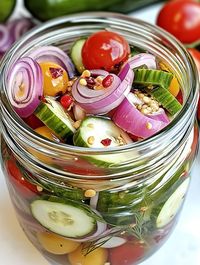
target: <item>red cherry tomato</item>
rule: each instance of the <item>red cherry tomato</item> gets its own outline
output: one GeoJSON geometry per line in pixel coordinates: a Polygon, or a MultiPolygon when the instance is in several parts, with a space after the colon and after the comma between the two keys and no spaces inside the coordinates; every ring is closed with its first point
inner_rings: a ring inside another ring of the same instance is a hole
{"type": "Polygon", "coordinates": [[[143,245],[139,243],[134,243],[128,242],[116,248],[112,248],[110,251],[110,261],[112,265],[132,265],[140,259],[144,254],[144,249],[143,245]]]}
{"type": "Polygon", "coordinates": [[[6,161],[6,167],[8,174],[9,178],[11,182],[14,186],[20,193],[23,196],[27,198],[28,196],[28,198],[33,196],[33,192],[34,194],[38,193],[38,191],[36,185],[34,185],[26,180],[23,175],[19,168],[14,160],[15,159],[10,159],[6,161]]]}
{"type": "Polygon", "coordinates": [[[28,117],[23,119],[32,129],[35,129],[39,127],[44,126],[44,124],[33,114],[28,117]]]}
{"type": "Polygon", "coordinates": [[[176,97],[176,98],[182,106],[183,102],[183,95],[181,90],[180,90],[177,96],[176,97]]]}
{"type": "Polygon", "coordinates": [[[82,57],[83,63],[86,69],[103,69],[109,71],[115,70],[115,68],[128,59],[128,56],[130,52],[130,48],[128,43],[123,37],[116,33],[107,31],[101,31],[91,35],[86,41],[83,47],[82,52],[82,57]]]}
{"type": "Polygon", "coordinates": [[[192,43],[197,41],[200,40],[200,3],[191,0],[183,1],[177,0],[179,1],[171,1],[169,2],[165,5],[163,7],[160,11],[157,18],[157,25],[163,28],[167,31],[169,32],[177,38],[182,42],[186,44],[192,43]]]}
{"type": "Polygon", "coordinates": [[[70,107],[70,106],[73,102],[73,99],[70,95],[66,94],[62,96],[60,100],[61,105],[66,109],[70,107]]]}

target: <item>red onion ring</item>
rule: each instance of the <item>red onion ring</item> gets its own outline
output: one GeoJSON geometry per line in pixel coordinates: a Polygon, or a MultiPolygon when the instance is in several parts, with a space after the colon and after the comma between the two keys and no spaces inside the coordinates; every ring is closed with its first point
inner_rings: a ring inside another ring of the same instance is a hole
{"type": "Polygon", "coordinates": [[[146,53],[140,53],[132,57],[128,60],[129,65],[130,63],[130,68],[133,69],[137,67],[139,67],[146,64],[147,68],[152,69],[156,69],[157,67],[156,63],[156,59],[154,55],[146,53]]]}
{"type": "Polygon", "coordinates": [[[118,107],[114,113],[112,119],[115,123],[117,125],[124,130],[129,133],[141,138],[147,138],[153,135],[162,129],[168,124],[162,121],[153,119],[143,115],[139,110],[138,111],[133,103],[134,99],[132,101],[131,97],[135,98],[133,93],[129,93],[129,94],[124,100],[118,107]]]}
{"type": "MultiPolygon", "coordinates": [[[[124,68],[124,72],[126,72],[126,76],[125,74],[123,81],[121,82],[119,77],[113,74],[108,74],[113,76],[113,81],[110,87],[103,89],[99,92],[98,90],[92,90],[89,88],[85,86],[84,91],[84,92],[81,91],[82,87],[79,82],[80,79],[76,80],[72,87],[72,94],[77,103],[87,112],[85,113],[94,114],[103,114],[108,112],[115,108],[122,102],[125,97],[130,91],[132,85],[134,73],[130,68],[128,63],[124,68]],[[92,92],[92,97],[91,95],[92,92]]],[[[102,71],[101,74],[99,75],[102,75],[102,71]]]]}
{"type": "Polygon", "coordinates": [[[18,60],[12,67],[9,72],[8,77],[8,97],[12,106],[20,117],[25,118],[31,115],[35,110],[40,103],[40,99],[43,94],[43,87],[42,72],[39,64],[29,57],[25,57],[18,60]]]}
{"type": "Polygon", "coordinates": [[[33,59],[35,59],[38,63],[43,62],[53,62],[63,67],[68,73],[70,79],[72,79],[75,75],[75,68],[71,60],[67,54],[64,51],[57,47],[53,46],[44,46],[42,47],[38,47],[31,51],[32,52],[27,55],[33,59]]]}
{"type": "Polygon", "coordinates": [[[19,18],[21,19],[16,19],[8,22],[7,25],[8,30],[10,33],[11,38],[12,36],[13,42],[14,42],[19,39],[22,35],[34,26],[34,24],[32,20],[28,18],[19,18]]]}
{"type": "Polygon", "coordinates": [[[12,40],[9,32],[6,26],[2,25],[0,25],[0,53],[3,53],[1,54],[5,53],[7,49],[9,49],[12,44],[12,40]]]}
{"type": "Polygon", "coordinates": [[[168,124],[170,121],[169,117],[167,115],[164,110],[165,109],[160,108],[159,109],[158,111],[151,114],[145,115],[152,119],[160,121],[162,121],[168,124]]]}
{"type": "Polygon", "coordinates": [[[2,54],[6,52],[16,40],[17,40],[27,31],[34,26],[34,25],[31,19],[27,18],[23,18],[21,19],[17,19],[10,21],[6,24],[4,25],[0,25],[0,53],[2,54]]]}

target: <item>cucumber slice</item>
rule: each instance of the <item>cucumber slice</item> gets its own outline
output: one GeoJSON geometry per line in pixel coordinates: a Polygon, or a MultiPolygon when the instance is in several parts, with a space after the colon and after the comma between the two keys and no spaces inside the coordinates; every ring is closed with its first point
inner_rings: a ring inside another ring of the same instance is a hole
{"type": "Polygon", "coordinates": [[[50,97],[46,97],[46,102],[41,102],[39,106],[37,108],[34,113],[46,126],[58,135],[61,139],[66,140],[70,136],[71,136],[75,133],[75,129],[73,126],[74,121],[71,118],[68,113],[67,114],[61,104],[57,101],[50,97]]]}
{"type": "Polygon", "coordinates": [[[160,86],[166,89],[168,89],[173,78],[173,74],[169,72],[162,71],[162,70],[147,69],[141,68],[143,69],[138,69],[134,71],[135,75],[134,76],[134,84],[136,84],[148,86],[160,86]]]}
{"type": "Polygon", "coordinates": [[[137,69],[137,70],[133,72],[135,73],[134,80],[134,84],[138,84],[141,85],[146,88],[147,93],[152,95],[171,115],[175,115],[182,107],[182,106],[178,101],[168,90],[169,87],[174,75],[172,73],[159,70],[147,69],[137,69]]]}
{"type": "MultiPolygon", "coordinates": [[[[93,148],[103,148],[114,147],[124,145],[133,142],[128,135],[110,120],[106,118],[90,116],[85,118],[82,122],[79,128],[73,137],[74,145],[77,146],[93,148]],[[105,140],[105,145],[101,142],[105,140]],[[107,146],[107,140],[109,143],[107,146]]],[[[96,164],[106,166],[110,166],[114,164],[118,164],[126,161],[128,158],[126,154],[111,154],[113,155],[107,154],[109,155],[101,155],[89,157],[90,161],[96,164]]]]}
{"type": "Polygon", "coordinates": [[[180,109],[181,111],[182,106],[176,98],[166,89],[162,87],[156,87],[156,88],[149,90],[146,91],[151,94],[161,105],[162,103],[162,105],[171,115],[175,115],[180,109]]]}
{"type": "Polygon", "coordinates": [[[176,190],[169,198],[165,203],[162,208],[157,218],[156,223],[157,228],[161,228],[168,224],[174,217],[180,208],[182,204],[186,193],[189,185],[190,180],[188,177],[176,190]]]}
{"type": "Polygon", "coordinates": [[[82,61],[82,48],[86,40],[87,39],[80,39],[76,41],[75,42],[72,47],[71,50],[71,52],[70,56],[76,68],[80,74],[85,70],[85,68],[82,61]]]}
{"type": "Polygon", "coordinates": [[[62,236],[73,238],[80,238],[89,235],[94,232],[95,232],[97,228],[97,224],[96,220],[92,217],[90,215],[86,208],[83,207],[79,204],[69,200],[64,202],[47,201],[47,200],[38,199],[31,203],[31,210],[32,214],[37,221],[43,226],[49,230],[62,236]]]}

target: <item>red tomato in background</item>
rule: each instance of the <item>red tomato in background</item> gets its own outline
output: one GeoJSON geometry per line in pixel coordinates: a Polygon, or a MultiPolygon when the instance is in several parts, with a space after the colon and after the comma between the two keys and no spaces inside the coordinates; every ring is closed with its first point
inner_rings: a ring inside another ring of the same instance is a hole
{"type": "MultiPolygon", "coordinates": [[[[200,52],[197,50],[193,48],[188,48],[188,50],[192,56],[196,64],[199,74],[199,81],[200,79],[200,52]]],[[[197,117],[200,122],[200,99],[198,103],[197,117]]]]}
{"type": "Polygon", "coordinates": [[[112,265],[132,265],[140,259],[144,254],[144,246],[138,242],[136,243],[135,243],[128,242],[118,247],[111,249],[110,250],[110,261],[112,265]]]}
{"type": "Polygon", "coordinates": [[[91,35],[86,41],[83,47],[82,52],[82,57],[83,63],[86,69],[103,69],[109,71],[114,70],[115,66],[120,64],[127,60],[130,53],[130,48],[128,43],[123,37],[116,33],[107,31],[101,31],[91,35]]]}
{"type": "Polygon", "coordinates": [[[38,193],[38,191],[36,185],[34,185],[26,180],[17,165],[15,161],[16,160],[10,159],[6,161],[6,167],[8,174],[9,178],[11,182],[14,186],[20,193],[20,194],[26,198],[29,198],[38,193]]]}
{"type": "Polygon", "coordinates": [[[199,51],[196,49],[192,48],[188,48],[188,50],[192,56],[195,62],[199,73],[199,78],[200,76],[200,51],[199,51]]]}
{"type": "Polygon", "coordinates": [[[191,0],[183,1],[177,0],[175,1],[171,1],[164,5],[162,9],[160,11],[157,18],[156,24],[164,29],[169,32],[182,42],[186,44],[192,43],[197,41],[200,40],[200,3],[191,0]]]}
{"type": "Polygon", "coordinates": [[[200,99],[198,103],[197,116],[197,117],[200,122],[200,99]]]}

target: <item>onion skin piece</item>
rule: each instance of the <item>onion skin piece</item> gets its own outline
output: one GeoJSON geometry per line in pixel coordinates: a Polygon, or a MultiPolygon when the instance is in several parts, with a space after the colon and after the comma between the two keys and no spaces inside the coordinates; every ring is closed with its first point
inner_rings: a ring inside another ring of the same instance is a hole
{"type": "Polygon", "coordinates": [[[138,110],[136,108],[128,99],[129,98],[125,98],[123,102],[119,105],[114,114],[112,118],[114,122],[114,123],[127,132],[136,136],[144,139],[150,137],[155,134],[162,129],[168,124],[162,121],[152,119],[148,117],[143,114],[138,110]]]}
{"type": "Polygon", "coordinates": [[[29,116],[33,113],[40,103],[43,92],[43,81],[42,72],[39,64],[29,57],[25,57],[20,59],[12,66],[10,70],[7,78],[8,84],[8,89],[7,91],[10,102],[13,107],[18,115],[23,118],[27,118],[29,116]]]}
{"type": "Polygon", "coordinates": [[[57,47],[53,46],[44,46],[42,47],[38,47],[31,51],[28,55],[30,57],[38,62],[38,63],[51,62],[58,64],[66,70],[68,74],[70,79],[74,78],[75,74],[75,68],[70,58],[64,51],[57,47]]]}

